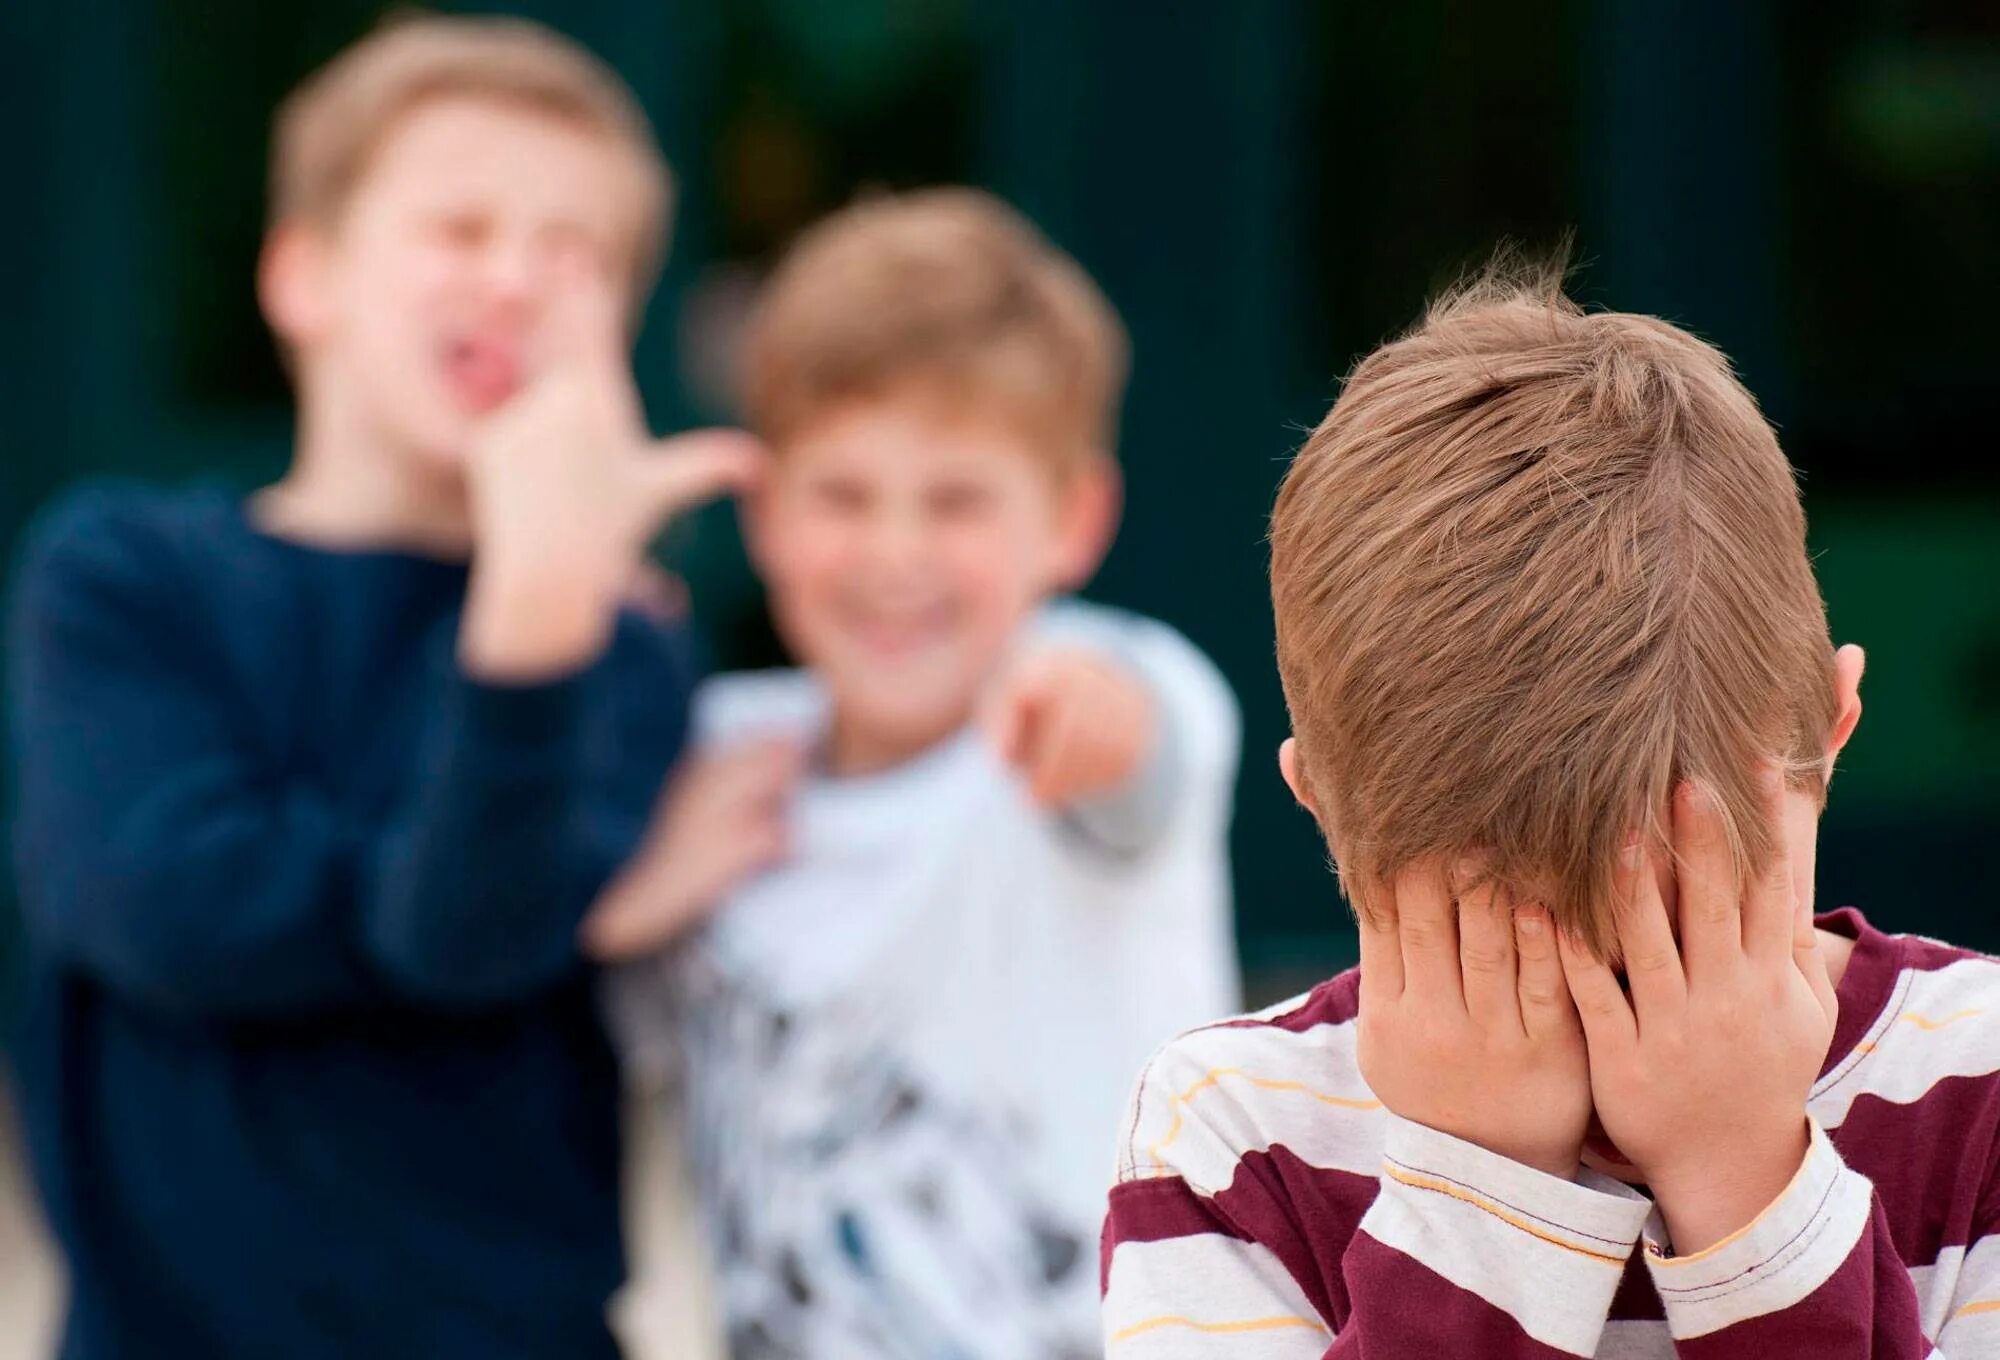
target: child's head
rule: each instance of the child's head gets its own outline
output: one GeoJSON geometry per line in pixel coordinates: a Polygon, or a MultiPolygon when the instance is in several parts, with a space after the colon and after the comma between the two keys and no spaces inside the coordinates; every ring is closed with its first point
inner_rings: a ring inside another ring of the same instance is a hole
{"type": "Polygon", "coordinates": [[[1366,885],[1411,862],[1475,856],[1516,899],[1545,902],[1561,924],[1609,952],[1612,869],[1628,831],[1660,838],[1671,787],[1681,779],[1703,780],[1717,792],[1745,868],[1765,863],[1780,833],[1757,812],[1756,769],[1776,759],[1808,815],[1822,805],[1833,756],[1857,717],[1858,654],[1837,664],[1810,564],[1794,475],[1756,404],[1716,349],[1654,317],[1583,311],[1562,297],[1558,277],[1510,279],[1497,274],[1436,304],[1419,327],[1363,359],[1287,474],[1273,515],[1272,578],[1279,664],[1296,737],[1287,772],[1326,830],[1351,901],[1363,905],[1366,885]]]}
{"type": "Polygon", "coordinates": [[[752,319],[744,357],[748,421],[773,449],[773,474],[750,513],[751,546],[769,588],[774,618],[791,648],[828,683],[840,721],[865,730],[883,750],[916,750],[962,725],[1025,615],[1050,592],[1079,585],[1095,566],[1115,522],[1115,480],[1110,454],[1127,359],[1123,330],[1105,299],[1078,266],[1008,208],[984,193],[952,188],[868,200],[835,215],[806,234],[776,272],[752,319]]]}
{"type": "Polygon", "coordinates": [[[613,72],[579,46],[531,22],[496,18],[426,17],[394,22],[348,49],[298,88],[280,109],[274,128],[269,233],[260,273],[260,298],[308,407],[343,433],[450,470],[457,463],[473,420],[511,395],[541,361],[539,327],[551,289],[567,267],[604,270],[639,303],[650,288],[664,245],[670,187],[667,170],[640,108],[613,72]]]}

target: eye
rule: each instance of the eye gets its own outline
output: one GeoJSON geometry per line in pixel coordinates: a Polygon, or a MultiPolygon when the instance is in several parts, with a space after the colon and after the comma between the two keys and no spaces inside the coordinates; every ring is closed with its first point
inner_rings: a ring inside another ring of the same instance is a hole
{"type": "Polygon", "coordinates": [[[817,508],[842,514],[856,514],[866,507],[868,496],[866,488],[859,482],[846,480],[824,479],[811,482],[808,493],[811,501],[817,508]]]}
{"type": "Polygon", "coordinates": [[[484,243],[490,231],[490,224],[482,214],[468,211],[444,213],[433,221],[433,234],[445,244],[458,249],[475,249],[484,243]]]}
{"type": "Polygon", "coordinates": [[[587,263],[593,269],[606,270],[610,264],[611,253],[601,238],[589,228],[579,222],[556,222],[543,227],[538,234],[538,244],[550,259],[573,257],[587,263]]]}
{"type": "Polygon", "coordinates": [[[933,488],[927,494],[927,502],[932,512],[943,518],[971,518],[982,514],[992,503],[992,494],[986,487],[970,483],[944,484],[933,488]]]}

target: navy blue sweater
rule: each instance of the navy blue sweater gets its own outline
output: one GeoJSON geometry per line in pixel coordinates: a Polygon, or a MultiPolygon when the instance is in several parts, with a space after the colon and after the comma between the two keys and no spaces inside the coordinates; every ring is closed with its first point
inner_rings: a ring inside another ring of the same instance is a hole
{"type": "Polygon", "coordinates": [[[636,841],[683,733],[691,664],[677,630],[628,614],[607,657],[580,677],[512,689],[470,682],[453,660],[466,568],[402,554],[311,550],[256,532],[230,494],[102,488],[70,498],[30,537],[10,623],[17,860],[30,963],[17,1069],[34,1177],[73,1275],[65,1357],[582,1357],[613,1354],[603,1306],[621,1280],[616,1078],[573,936],[583,910],[636,841]]]}

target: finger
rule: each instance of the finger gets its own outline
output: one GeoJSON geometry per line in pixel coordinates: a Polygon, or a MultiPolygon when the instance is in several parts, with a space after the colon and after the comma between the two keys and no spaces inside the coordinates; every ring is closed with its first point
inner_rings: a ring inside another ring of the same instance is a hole
{"type": "Polygon", "coordinates": [[[1512,914],[1518,979],[1517,986],[1522,1028],[1533,1039],[1567,1032],[1579,1024],[1556,948],[1554,926],[1545,907],[1533,904],[1516,908],[1512,914]]]}
{"type": "Polygon", "coordinates": [[[1756,874],[1746,890],[1743,905],[1743,948],[1754,958],[1773,964],[1788,958],[1795,942],[1797,915],[1785,826],[1786,781],[1782,769],[1772,762],[1758,772],[1761,812],[1773,842],[1769,862],[1756,874]]]}
{"type": "Polygon", "coordinates": [[[1688,983],[1698,985],[1702,975],[1720,975],[1740,966],[1743,961],[1742,919],[1734,861],[1714,794],[1691,781],[1677,787],[1672,804],[1672,831],[1682,950],[1688,983]]]}
{"type": "Polygon", "coordinates": [[[994,685],[988,702],[990,733],[1001,761],[1017,770],[1027,773],[1046,735],[1044,728],[1054,690],[1053,677],[1045,657],[1031,656],[1008,667],[994,685]]]}
{"type": "Polygon", "coordinates": [[[1795,943],[1792,952],[1793,961],[1806,980],[1831,1027],[1838,1023],[1838,1000],[1824,954],[1819,945],[1817,931],[1808,924],[1804,939],[1795,943]]]}
{"type": "Polygon", "coordinates": [[[1043,807],[1057,807],[1070,801],[1086,790],[1090,737],[1086,727],[1089,709],[1075,692],[1057,697],[1045,715],[1038,747],[1030,771],[1031,794],[1043,807]]]}
{"type": "Polygon", "coordinates": [[[1458,933],[1449,888],[1441,868],[1432,864],[1408,867],[1396,874],[1393,883],[1406,993],[1428,1004],[1464,1007],[1458,933]]]}
{"type": "Polygon", "coordinates": [[[1589,950],[1584,943],[1564,930],[1557,932],[1557,950],[1565,982],[1588,1043],[1592,1048],[1611,1049],[1630,1044],[1637,1036],[1636,1020],[1611,968],[1589,950]]]}
{"type": "Polygon", "coordinates": [[[754,437],[739,431],[716,429],[691,432],[659,441],[637,456],[636,493],[646,518],[654,524],[724,495],[741,494],[754,490],[767,467],[767,453],[754,437]]]}
{"type": "Polygon", "coordinates": [[[1497,1027],[1521,1028],[1512,915],[1489,882],[1460,893],[1458,903],[1459,956],[1465,1002],[1468,1014],[1485,1024],[1497,1027]]]}
{"type": "Polygon", "coordinates": [[[803,771],[805,760],[804,748],[798,743],[781,739],[764,739],[699,758],[686,777],[686,798],[698,798],[713,806],[735,806],[762,801],[789,790],[803,771]]]}
{"type": "Polygon", "coordinates": [[[1359,946],[1360,1004],[1364,1011],[1371,1011],[1395,1004],[1404,992],[1404,975],[1397,918],[1392,893],[1381,888],[1357,887],[1356,919],[1359,946]]]}
{"type": "Polygon", "coordinates": [[[1631,993],[1631,1008],[1643,1030],[1649,1015],[1664,1017],[1685,1008],[1687,985],[1683,962],[1661,894],[1654,865],[1643,844],[1635,836],[1622,850],[1614,882],[1614,917],[1623,963],[1631,993]]]}
{"type": "Polygon", "coordinates": [[[580,252],[567,253],[555,262],[548,302],[537,335],[538,360],[543,367],[563,366],[624,373],[628,338],[625,300],[615,281],[580,252]]]}
{"type": "Polygon", "coordinates": [[[1011,689],[1003,688],[994,692],[983,705],[979,725],[996,757],[1008,767],[1017,767],[1027,738],[1031,712],[1031,706],[1011,689]]]}

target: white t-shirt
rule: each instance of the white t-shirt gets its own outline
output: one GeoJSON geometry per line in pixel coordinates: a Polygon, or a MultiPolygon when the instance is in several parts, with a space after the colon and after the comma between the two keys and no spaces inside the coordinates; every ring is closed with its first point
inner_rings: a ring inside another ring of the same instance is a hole
{"type": "MultiPolygon", "coordinates": [[[[1158,757],[1136,791],[1155,824],[1137,849],[1093,830],[1093,816],[1132,809],[1041,810],[976,732],[964,732],[898,768],[865,778],[807,777],[791,806],[791,858],[738,888],[705,928],[666,959],[622,979],[618,1026],[635,1057],[678,1072],[693,1177],[710,1226],[725,1317],[737,1355],[1050,1358],[1096,1352],[1096,1244],[1123,1108],[1135,1077],[1155,1047],[1191,1026],[1232,1013],[1240,1003],[1229,900],[1227,834],[1239,748],[1238,712],[1225,682],[1195,647],[1163,624],[1100,607],[1065,602],[1033,621],[1031,642],[1095,647],[1125,664],[1154,691],[1163,723],[1158,757]]],[[[792,671],[720,676],[695,696],[695,741],[710,750],[773,734],[817,741],[828,725],[827,697],[809,674],[792,671]]]]}

